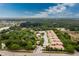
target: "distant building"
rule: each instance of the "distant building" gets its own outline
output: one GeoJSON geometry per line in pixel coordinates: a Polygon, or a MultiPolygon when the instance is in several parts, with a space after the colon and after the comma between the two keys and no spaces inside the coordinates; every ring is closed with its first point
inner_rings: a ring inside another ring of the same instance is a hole
{"type": "Polygon", "coordinates": [[[64,28],[55,28],[58,30],[62,31],[66,31],[66,29],[64,28]]]}

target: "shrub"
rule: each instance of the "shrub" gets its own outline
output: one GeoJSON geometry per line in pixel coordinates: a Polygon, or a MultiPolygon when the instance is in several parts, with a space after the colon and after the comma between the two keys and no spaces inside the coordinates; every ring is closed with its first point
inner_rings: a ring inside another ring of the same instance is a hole
{"type": "Polygon", "coordinates": [[[71,45],[67,45],[66,50],[68,53],[74,53],[74,47],[71,45]]]}
{"type": "Polygon", "coordinates": [[[46,51],[62,51],[62,49],[53,48],[48,46],[46,46],[46,51]]]}
{"type": "Polygon", "coordinates": [[[40,45],[43,46],[44,40],[42,37],[40,40],[40,45]]]}
{"type": "Polygon", "coordinates": [[[78,46],[77,44],[76,49],[79,53],[79,45],[78,46]]]}
{"type": "Polygon", "coordinates": [[[32,50],[33,46],[31,41],[28,41],[26,46],[25,47],[26,50],[32,50]]]}
{"type": "Polygon", "coordinates": [[[8,49],[13,50],[19,50],[21,47],[17,44],[12,44],[10,45],[9,45],[8,49]]]}

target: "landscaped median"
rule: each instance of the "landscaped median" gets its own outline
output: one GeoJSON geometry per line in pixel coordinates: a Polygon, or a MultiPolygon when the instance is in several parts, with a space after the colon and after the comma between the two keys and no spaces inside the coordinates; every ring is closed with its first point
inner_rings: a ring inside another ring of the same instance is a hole
{"type": "Polygon", "coordinates": [[[41,31],[36,31],[37,43],[37,45],[39,45],[43,46],[44,40],[43,35],[44,37],[44,33],[41,31]]]}

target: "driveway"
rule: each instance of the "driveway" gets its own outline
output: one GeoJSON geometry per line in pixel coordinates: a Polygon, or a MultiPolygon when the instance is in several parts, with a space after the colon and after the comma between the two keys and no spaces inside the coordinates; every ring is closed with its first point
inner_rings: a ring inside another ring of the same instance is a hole
{"type": "Polygon", "coordinates": [[[33,51],[33,54],[37,54],[42,53],[42,46],[36,46],[38,47],[34,49],[36,50],[33,51]]]}
{"type": "Polygon", "coordinates": [[[44,40],[43,47],[46,47],[48,44],[48,39],[47,34],[44,30],[43,33],[44,31],[44,37],[43,35],[44,40]]]}

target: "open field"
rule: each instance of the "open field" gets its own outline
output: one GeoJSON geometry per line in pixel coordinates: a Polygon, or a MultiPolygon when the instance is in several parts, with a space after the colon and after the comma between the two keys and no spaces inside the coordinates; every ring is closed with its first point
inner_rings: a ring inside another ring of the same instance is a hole
{"type": "Polygon", "coordinates": [[[71,37],[73,41],[79,41],[79,31],[68,31],[68,32],[71,37]]]}

